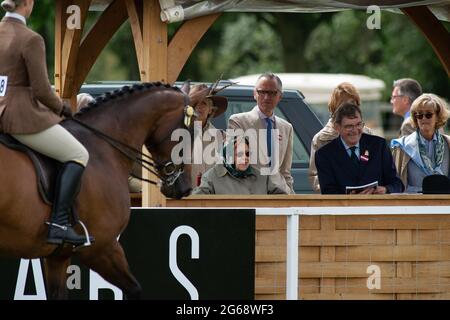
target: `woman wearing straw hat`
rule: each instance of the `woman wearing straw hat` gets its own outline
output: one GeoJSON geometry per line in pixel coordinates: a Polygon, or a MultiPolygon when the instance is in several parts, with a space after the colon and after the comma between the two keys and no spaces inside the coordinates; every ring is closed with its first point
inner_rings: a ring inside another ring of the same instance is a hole
{"type": "Polygon", "coordinates": [[[224,135],[222,131],[214,127],[210,120],[221,115],[226,111],[228,102],[226,97],[214,95],[209,87],[204,84],[192,86],[189,92],[189,96],[196,112],[197,130],[201,124],[201,131],[202,135],[194,141],[192,169],[191,168],[192,187],[194,188],[200,184],[201,177],[205,172],[211,168],[217,163],[218,159],[217,151],[222,150],[224,135]],[[195,142],[200,140],[201,138],[201,150],[199,144],[195,142]]]}

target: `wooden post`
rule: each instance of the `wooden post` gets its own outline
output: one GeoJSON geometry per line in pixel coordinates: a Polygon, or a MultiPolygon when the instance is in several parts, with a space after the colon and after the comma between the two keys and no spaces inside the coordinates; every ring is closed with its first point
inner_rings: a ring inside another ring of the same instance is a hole
{"type": "Polygon", "coordinates": [[[79,1],[74,4],[78,4],[81,10],[81,28],[74,30],[68,30],[66,22],[68,16],[66,12],[67,8],[71,3],[66,0],[62,0],[55,3],[55,87],[56,91],[62,98],[71,102],[72,108],[75,108],[76,102],[76,95],[90,70],[103,49],[118,29],[128,17],[123,0],[114,0],[102,14],[89,31],[85,34],[83,40],[81,37],[86,19],[90,1],[79,1]]]}
{"type": "MultiPolygon", "coordinates": [[[[143,8],[143,56],[140,61],[142,61],[145,69],[141,71],[141,79],[148,82],[159,81],[167,83],[167,75],[168,71],[167,64],[167,43],[168,45],[167,25],[160,20],[160,6],[157,0],[144,1],[143,8]]],[[[155,206],[165,206],[165,197],[161,194],[159,187],[145,183],[144,182],[142,192],[142,207],[155,206]]],[[[156,176],[143,169],[143,177],[155,181],[157,180],[156,176]]],[[[148,152],[144,147],[144,152],[148,152]]]]}
{"type": "Polygon", "coordinates": [[[143,50],[144,50],[143,46],[142,23],[142,8],[137,9],[136,5],[135,0],[125,0],[126,5],[130,24],[132,31],[138,63],[140,75],[142,81],[145,74],[145,67],[143,59],[143,50]]]}
{"type": "Polygon", "coordinates": [[[88,32],[84,36],[80,44],[76,65],[76,72],[74,78],[74,82],[72,86],[74,92],[78,92],[86,78],[89,72],[104,48],[123,23],[127,20],[128,16],[123,0],[114,0],[104,11],[88,32]]]}
{"type": "Polygon", "coordinates": [[[62,79],[61,75],[62,73],[62,45],[64,37],[66,24],[65,23],[65,9],[66,7],[65,0],[56,1],[55,6],[55,65],[54,84],[56,93],[61,97],[62,79]]]}
{"type": "MultiPolygon", "coordinates": [[[[68,29],[65,19],[60,20],[62,24],[60,27],[65,29],[63,41],[61,47],[61,70],[60,74],[61,82],[60,94],[63,99],[69,99],[72,103],[72,109],[76,108],[76,96],[77,92],[73,86],[76,72],[76,68],[81,38],[82,33],[87,16],[87,14],[91,1],[85,1],[79,0],[72,3],[80,8],[80,28],[68,29]]],[[[62,9],[61,16],[68,17],[65,14],[67,4],[60,9],[62,9]]]]}

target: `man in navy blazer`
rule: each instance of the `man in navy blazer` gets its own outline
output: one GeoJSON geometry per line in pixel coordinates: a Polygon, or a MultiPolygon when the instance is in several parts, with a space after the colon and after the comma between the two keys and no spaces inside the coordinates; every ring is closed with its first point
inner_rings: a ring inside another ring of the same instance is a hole
{"type": "Polygon", "coordinates": [[[316,157],[315,161],[318,171],[318,176],[322,194],[346,194],[346,186],[359,186],[378,181],[378,186],[375,188],[366,188],[358,194],[375,194],[398,193],[403,192],[404,188],[403,184],[397,174],[391,153],[387,145],[386,140],[380,137],[366,134],[362,132],[364,125],[359,107],[349,103],[345,103],[338,108],[333,116],[333,121],[336,129],[339,133],[339,137],[321,148],[316,153],[316,157]]]}

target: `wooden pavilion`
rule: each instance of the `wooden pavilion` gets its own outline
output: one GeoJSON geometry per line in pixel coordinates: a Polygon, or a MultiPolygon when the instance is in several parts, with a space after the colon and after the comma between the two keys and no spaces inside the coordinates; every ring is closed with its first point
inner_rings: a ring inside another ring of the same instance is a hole
{"type": "MultiPolygon", "coordinates": [[[[168,36],[168,25],[160,19],[161,9],[160,4],[167,1],[147,0],[59,0],[54,3],[56,7],[55,36],[55,85],[57,93],[64,99],[70,99],[74,105],[75,98],[80,88],[100,54],[114,34],[125,21],[129,20],[131,26],[140,74],[141,81],[160,81],[168,83],[172,83],[176,81],[184,65],[195,47],[204,34],[222,13],[220,12],[197,17],[183,22],[170,40],[168,36]],[[81,28],[69,29],[66,22],[70,14],[66,8],[74,5],[80,7],[80,16],[81,28]],[[88,11],[92,8],[99,8],[103,10],[100,17],[90,30],[84,33],[84,27],[88,11]]],[[[450,34],[427,6],[415,6],[407,7],[408,1],[370,1],[370,4],[378,4],[387,7],[403,6],[401,9],[423,33],[433,48],[447,72],[450,76],[450,34]]],[[[165,206],[165,199],[155,187],[144,184],[142,199],[142,206],[165,206]]],[[[348,1],[348,3],[364,5],[366,1],[348,1]]],[[[450,2],[444,9],[450,11],[450,2]]],[[[189,3],[191,1],[177,1],[189,3]]],[[[429,3],[434,1],[423,1],[429,3]]]]}
{"type": "MultiPolygon", "coordinates": [[[[386,214],[367,217],[362,209],[358,220],[353,216],[322,215],[301,217],[300,224],[299,260],[300,265],[298,297],[305,299],[329,299],[356,298],[375,299],[448,298],[450,294],[450,253],[447,246],[450,235],[450,215],[406,215],[396,220],[386,214]],[[385,279],[390,285],[375,294],[364,289],[367,263],[373,260],[378,261],[385,279]]],[[[131,25],[141,81],[160,81],[174,83],[191,53],[204,34],[222,13],[220,9],[208,11],[182,23],[172,38],[168,39],[168,25],[161,20],[161,0],[56,0],[55,49],[55,87],[60,96],[73,102],[84,80],[105,46],[122,24],[128,19],[131,25]],[[76,4],[80,9],[81,29],[68,29],[66,22],[68,17],[67,8],[76,4]],[[88,32],[83,32],[88,10],[100,7],[102,12],[98,20],[88,32]]],[[[450,206],[450,197],[441,195],[416,197],[410,195],[386,196],[323,196],[303,195],[272,197],[268,196],[244,197],[240,196],[196,196],[181,200],[166,200],[157,189],[144,184],[141,206],[164,206],[187,207],[197,206],[228,207],[291,207],[392,206],[450,206]]],[[[256,217],[256,298],[274,299],[285,298],[284,287],[273,284],[284,282],[286,264],[285,251],[273,245],[274,241],[286,242],[286,217],[274,216],[256,217]]],[[[450,76],[450,34],[433,12],[433,4],[438,3],[449,21],[450,1],[361,1],[328,1],[362,6],[371,4],[380,5],[384,8],[398,7],[421,30],[450,76]]],[[[195,1],[175,1],[188,4],[195,1]]],[[[296,12],[301,11],[300,0],[296,12]]]]}

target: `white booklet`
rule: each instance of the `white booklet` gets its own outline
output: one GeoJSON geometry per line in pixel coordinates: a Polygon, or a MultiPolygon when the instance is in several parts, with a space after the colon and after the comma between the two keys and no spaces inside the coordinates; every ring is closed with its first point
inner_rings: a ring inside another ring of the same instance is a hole
{"type": "Polygon", "coordinates": [[[372,188],[374,189],[378,187],[378,181],[374,181],[374,182],[364,185],[356,186],[346,186],[346,194],[350,194],[353,190],[355,193],[359,193],[368,188],[372,188]]]}

